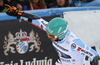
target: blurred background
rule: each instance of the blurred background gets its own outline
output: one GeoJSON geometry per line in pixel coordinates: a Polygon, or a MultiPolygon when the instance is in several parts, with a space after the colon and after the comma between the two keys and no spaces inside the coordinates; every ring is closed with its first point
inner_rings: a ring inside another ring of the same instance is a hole
{"type": "Polygon", "coordinates": [[[98,0],[0,0],[0,12],[5,12],[7,8],[7,7],[4,6],[4,4],[8,4],[8,5],[17,7],[19,10],[30,10],[43,9],[56,8],[69,7],[84,7],[88,6],[86,7],[91,6],[99,6],[100,4],[99,5],[100,1],[98,0]]]}

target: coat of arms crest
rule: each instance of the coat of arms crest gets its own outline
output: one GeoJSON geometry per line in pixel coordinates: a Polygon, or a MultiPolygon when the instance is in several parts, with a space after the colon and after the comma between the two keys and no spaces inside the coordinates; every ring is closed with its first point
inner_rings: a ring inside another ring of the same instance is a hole
{"type": "Polygon", "coordinates": [[[8,52],[15,53],[16,53],[16,51],[17,49],[17,51],[19,54],[23,54],[27,52],[28,50],[30,52],[34,50],[35,48],[37,53],[38,51],[39,53],[41,43],[40,40],[39,35],[38,37],[38,33],[34,33],[34,32],[32,29],[30,33],[29,32],[29,37],[26,31],[22,31],[20,28],[20,32],[16,32],[15,34],[15,38],[11,32],[8,33],[8,36],[5,35],[4,39],[4,43],[5,43],[3,46],[4,50],[4,54],[7,55],[8,55],[8,52]],[[14,49],[13,45],[16,45],[16,49],[15,51],[15,47],[14,49]],[[29,48],[29,44],[32,43],[32,44],[29,48]]]}

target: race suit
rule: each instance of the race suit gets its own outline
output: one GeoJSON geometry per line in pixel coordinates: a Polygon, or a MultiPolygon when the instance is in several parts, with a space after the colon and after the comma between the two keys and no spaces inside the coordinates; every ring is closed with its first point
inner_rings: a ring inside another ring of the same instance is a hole
{"type": "MultiPolygon", "coordinates": [[[[98,55],[98,53],[90,47],[85,44],[77,37],[69,30],[68,30],[65,37],[60,41],[53,41],[52,44],[58,53],[59,58],[57,62],[56,61],[55,65],[86,65],[85,60],[85,56],[87,56],[91,59],[89,60],[92,61],[94,57],[98,55]]],[[[32,20],[32,23],[35,24],[40,27],[46,31],[46,25],[49,23],[41,18],[40,19],[34,20],[32,20]]]]}

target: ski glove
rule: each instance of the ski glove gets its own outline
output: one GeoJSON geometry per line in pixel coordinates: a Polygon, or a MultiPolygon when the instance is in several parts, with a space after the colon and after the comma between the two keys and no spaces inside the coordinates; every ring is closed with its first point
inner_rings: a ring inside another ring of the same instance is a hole
{"type": "Polygon", "coordinates": [[[95,56],[97,57],[94,57],[93,61],[89,63],[92,65],[99,65],[99,56],[95,56]]]}
{"type": "Polygon", "coordinates": [[[10,15],[11,16],[17,16],[15,17],[20,16],[22,15],[22,12],[19,12],[19,9],[15,7],[12,7],[6,4],[4,5],[8,7],[8,11],[7,9],[6,14],[10,15]]]}

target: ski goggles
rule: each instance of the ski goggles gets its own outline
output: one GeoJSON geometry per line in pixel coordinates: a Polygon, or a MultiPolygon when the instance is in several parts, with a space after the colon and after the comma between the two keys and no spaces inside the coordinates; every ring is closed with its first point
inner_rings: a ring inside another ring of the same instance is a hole
{"type": "Polygon", "coordinates": [[[50,34],[47,32],[48,37],[51,38],[57,38],[57,36],[50,34]]]}
{"type": "Polygon", "coordinates": [[[57,38],[62,35],[68,30],[68,25],[65,30],[63,32],[56,36],[48,33],[47,31],[47,33],[48,37],[53,38],[57,38]]]}

